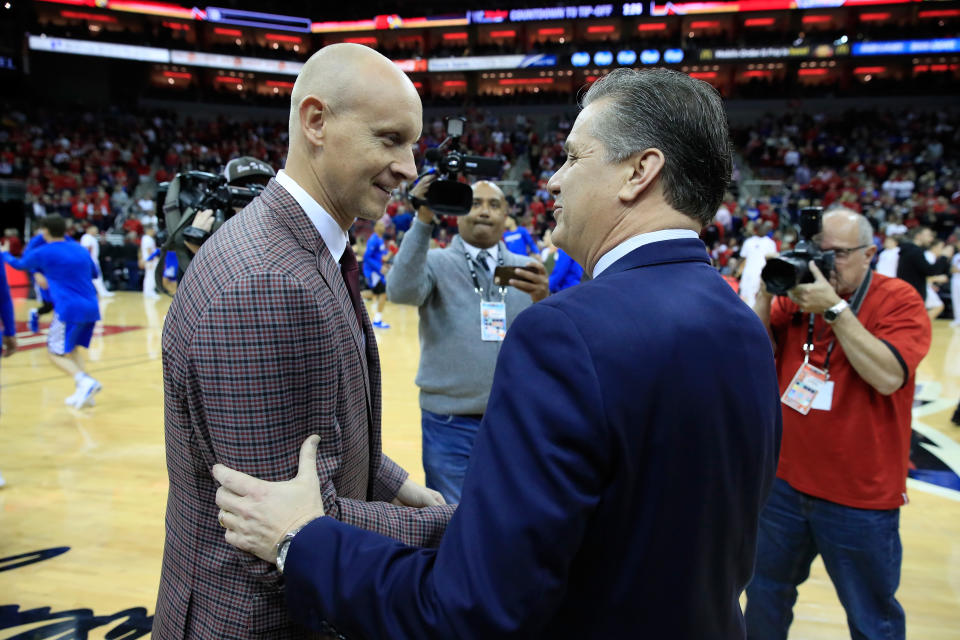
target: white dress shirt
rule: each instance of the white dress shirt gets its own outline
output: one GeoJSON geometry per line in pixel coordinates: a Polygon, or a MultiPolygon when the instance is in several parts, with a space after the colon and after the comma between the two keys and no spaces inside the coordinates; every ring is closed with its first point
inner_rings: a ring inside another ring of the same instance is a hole
{"type": "Polygon", "coordinates": [[[641,234],[628,239],[606,253],[598,261],[592,273],[594,279],[618,260],[640,247],[655,242],[678,239],[698,239],[699,235],[695,231],[687,229],[667,229],[658,231],[641,234]]]}
{"type": "MultiPolygon", "coordinates": [[[[499,243],[486,249],[491,258],[487,260],[488,272],[492,275],[498,263],[499,247],[499,243]]],[[[481,249],[463,241],[461,235],[461,238],[468,254],[475,263],[481,249]]]]}
{"type": "Polygon", "coordinates": [[[348,240],[348,235],[325,209],[314,199],[281,168],[275,179],[296,201],[316,227],[333,259],[338,262],[344,253],[348,240]]]}

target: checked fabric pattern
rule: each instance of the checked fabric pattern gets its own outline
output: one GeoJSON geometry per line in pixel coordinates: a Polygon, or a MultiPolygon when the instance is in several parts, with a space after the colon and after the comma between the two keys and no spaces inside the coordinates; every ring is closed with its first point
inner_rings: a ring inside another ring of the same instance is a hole
{"type": "Polygon", "coordinates": [[[163,336],[165,435],[169,486],[163,566],[153,633],[154,639],[303,638],[318,637],[295,626],[287,616],[281,577],[273,566],[227,545],[217,521],[216,487],[209,470],[217,462],[266,480],[287,480],[296,474],[299,446],[312,432],[322,436],[317,461],[327,515],[415,546],[436,546],[454,509],[448,506],[417,510],[389,505],[408,474],[380,452],[381,389],[379,360],[372,325],[361,305],[362,331],[338,266],[312,223],[290,194],[272,179],[262,194],[207,241],[192,262],[167,315],[163,336]]]}

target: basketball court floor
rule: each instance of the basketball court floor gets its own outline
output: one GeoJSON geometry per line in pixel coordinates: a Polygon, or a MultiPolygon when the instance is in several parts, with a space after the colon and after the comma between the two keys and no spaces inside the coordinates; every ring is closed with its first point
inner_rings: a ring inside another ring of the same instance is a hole
{"type": "MultiPolygon", "coordinates": [[[[170,298],[145,302],[140,294],[122,292],[104,304],[102,326],[91,343],[89,372],[104,384],[93,408],[78,410],[65,407],[63,399],[73,391],[73,382],[53,367],[46,357],[44,336],[30,336],[23,321],[34,302],[17,301],[20,350],[0,364],[0,468],[7,483],[0,491],[0,640],[16,638],[148,638],[161,565],[167,480],[164,457],[161,361],[161,329],[170,298]]],[[[933,347],[920,368],[914,417],[916,478],[909,481],[910,504],[901,510],[904,557],[899,598],[907,613],[907,636],[914,640],[955,640],[960,637],[960,433],[949,421],[960,394],[960,331],[942,320],[935,322],[933,347]]],[[[383,367],[383,449],[421,483],[419,413],[414,377],[418,356],[416,308],[388,305],[384,315],[393,328],[377,333],[383,367]]],[[[839,639],[849,637],[842,610],[821,562],[817,561],[809,580],[801,588],[790,639],[839,639]]]]}

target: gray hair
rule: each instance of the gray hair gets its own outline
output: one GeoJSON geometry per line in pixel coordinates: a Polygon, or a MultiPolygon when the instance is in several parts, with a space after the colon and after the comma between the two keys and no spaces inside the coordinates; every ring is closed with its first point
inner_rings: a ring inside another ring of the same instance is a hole
{"type": "Polygon", "coordinates": [[[711,224],[732,176],[732,152],[726,115],[720,95],[711,85],[679,72],[665,69],[636,70],[620,68],[595,82],[582,99],[582,107],[603,100],[605,109],[604,117],[596,119],[592,134],[604,145],[608,162],[620,162],[639,152],[652,148],[660,149],[666,162],[660,174],[666,201],[671,207],[705,225],[711,224]]]}
{"type": "Polygon", "coordinates": [[[855,218],[858,226],[858,239],[857,241],[859,245],[869,245],[873,244],[874,230],[868,218],[862,214],[842,205],[835,205],[828,208],[824,215],[831,214],[845,214],[849,217],[855,218]]]}
{"type": "Polygon", "coordinates": [[[861,214],[857,214],[858,230],[858,244],[863,245],[869,245],[873,244],[874,231],[872,226],[867,218],[861,214]]]}

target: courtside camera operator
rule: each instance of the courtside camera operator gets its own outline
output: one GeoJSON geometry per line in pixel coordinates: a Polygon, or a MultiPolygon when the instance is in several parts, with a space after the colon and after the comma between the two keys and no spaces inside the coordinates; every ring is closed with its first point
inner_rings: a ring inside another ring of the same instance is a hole
{"type": "MultiPolygon", "coordinates": [[[[503,170],[503,163],[500,159],[464,154],[460,148],[460,140],[464,132],[465,117],[449,117],[445,119],[447,137],[439,146],[426,150],[426,160],[436,166],[437,178],[423,184],[428,188],[418,196],[412,193],[408,195],[415,211],[426,205],[437,215],[467,216],[473,205],[473,193],[471,187],[458,179],[460,175],[471,175],[489,178],[498,178],[503,170]]],[[[422,181],[431,170],[419,176],[418,181],[422,181]]]]}
{"type": "Polygon", "coordinates": [[[835,586],[853,636],[905,638],[905,615],[896,598],[902,556],[899,532],[899,507],[906,503],[906,484],[915,370],[931,345],[931,328],[922,299],[908,283],[870,271],[871,260],[876,251],[868,218],[840,207],[822,215],[822,229],[803,228],[804,243],[764,272],[765,287],[758,293],[754,309],[767,328],[774,344],[783,416],[783,431],[776,483],[761,516],[756,571],[747,591],[746,627],[749,638],[786,638],[799,583],[806,581],[812,561],[819,553],[835,586]],[[787,294],[775,299],[771,290],[787,294]]]}
{"type": "Polygon", "coordinates": [[[267,182],[277,174],[268,163],[251,157],[240,157],[229,161],[219,174],[197,171],[179,173],[171,182],[160,185],[157,199],[163,198],[162,205],[157,208],[160,225],[165,231],[159,253],[164,266],[157,274],[157,287],[169,292],[166,282],[179,282],[190,261],[201,245],[225,222],[261,193],[267,182]]]}
{"type": "Polygon", "coordinates": [[[509,208],[503,192],[493,181],[481,180],[471,186],[458,181],[460,173],[497,177],[503,169],[501,161],[461,154],[458,143],[465,121],[461,118],[447,118],[447,140],[437,148],[429,150],[426,158],[438,167],[435,174],[422,176],[407,194],[416,211],[416,220],[405,234],[385,283],[390,302],[418,306],[421,355],[416,380],[420,393],[423,441],[423,463],[427,487],[439,491],[448,503],[459,503],[463,481],[480,422],[486,409],[499,348],[510,325],[521,311],[549,295],[547,273],[539,261],[510,252],[501,240],[509,208]],[[458,215],[458,233],[446,249],[428,249],[437,215],[458,215]]]}

